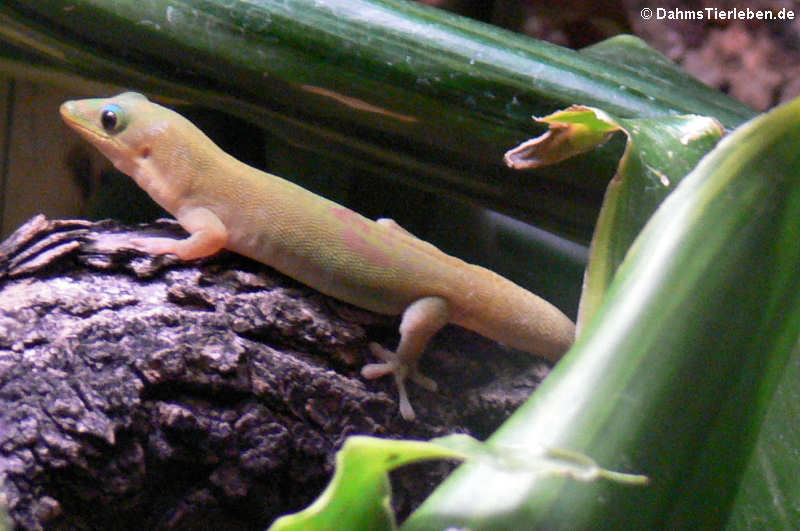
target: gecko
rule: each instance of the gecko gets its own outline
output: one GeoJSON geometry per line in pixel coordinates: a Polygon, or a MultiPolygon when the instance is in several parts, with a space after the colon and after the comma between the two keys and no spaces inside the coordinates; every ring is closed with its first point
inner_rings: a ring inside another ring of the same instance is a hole
{"type": "Polygon", "coordinates": [[[389,218],[372,220],[282,178],[248,166],[222,150],[187,118],[132,91],[112,97],[68,101],[59,106],[63,121],[102,152],[119,170],[129,176],[180,223],[190,236],[180,239],[153,236],[132,239],[125,244],[150,255],[173,254],[186,261],[213,255],[224,248],[261,262],[329,296],[377,313],[401,317],[399,326],[400,340],[395,352],[373,342],[368,346],[379,362],[363,365],[361,375],[368,380],[392,374],[397,387],[400,416],[409,421],[416,418],[406,388],[406,379],[434,392],[437,384],[419,371],[417,363],[431,337],[449,322],[467,328],[502,344],[556,361],[574,342],[574,323],[552,304],[490,270],[463,261],[418,238],[389,218]]]}

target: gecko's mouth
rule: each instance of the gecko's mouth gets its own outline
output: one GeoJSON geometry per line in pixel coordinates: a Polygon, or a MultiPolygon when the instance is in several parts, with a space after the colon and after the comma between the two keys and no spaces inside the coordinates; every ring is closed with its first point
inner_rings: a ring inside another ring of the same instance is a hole
{"type": "Polygon", "coordinates": [[[97,130],[84,124],[88,121],[84,117],[84,113],[81,112],[75,102],[69,101],[62,104],[59,108],[59,112],[62,118],[67,125],[86,138],[91,141],[99,141],[105,143],[110,142],[110,138],[107,134],[98,132],[97,130]]]}

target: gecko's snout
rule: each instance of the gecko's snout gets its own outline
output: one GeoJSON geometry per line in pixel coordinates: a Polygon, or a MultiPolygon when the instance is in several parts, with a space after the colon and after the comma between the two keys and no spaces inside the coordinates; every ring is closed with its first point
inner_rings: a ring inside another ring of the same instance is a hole
{"type": "Polygon", "coordinates": [[[73,101],[66,101],[60,105],[59,109],[59,113],[65,123],[70,126],[74,128],[74,124],[76,120],[80,115],[78,107],[77,102],[73,101]]]}
{"type": "Polygon", "coordinates": [[[71,114],[72,110],[74,107],[74,102],[72,101],[68,101],[63,103],[62,103],[59,108],[59,112],[62,117],[65,117],[71,114]]]}

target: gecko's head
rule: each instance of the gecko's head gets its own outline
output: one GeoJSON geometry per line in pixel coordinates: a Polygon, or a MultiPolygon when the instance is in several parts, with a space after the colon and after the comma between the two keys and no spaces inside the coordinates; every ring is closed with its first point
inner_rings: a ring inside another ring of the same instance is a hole
{"type": "Polygon", "coordinates": [[[66,124],[72,128],[94,145],[119,169],[128,175],[132,175],[149,159],[160,136],[166,134],[169,127],[169,115],[171,111],[151,102],[143,95],[132,92],[126,92],[111,98],[76,100],[63,103],[60,108],[60,113],[66,124]]]}

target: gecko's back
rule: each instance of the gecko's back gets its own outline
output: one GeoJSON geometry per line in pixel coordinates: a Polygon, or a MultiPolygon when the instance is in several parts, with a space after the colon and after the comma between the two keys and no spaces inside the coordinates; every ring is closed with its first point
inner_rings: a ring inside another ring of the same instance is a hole
{"type": "MultiPolygon", "coordinates": [[[[449,302],[451,312],[450,321],[512,347],[553,357],[560,355],[573,341],[574,325],[563,313],[539,297],[491,271],[448,255],[390,222],[377,223],[333,202],[315,195],[287,181],[265,174],[257,203],[262,206],[267,196],[293,197],[276,219],[293,221],[286,228],[283,222],[277,223],[279,233],[265,239],[285,241],[277,256],[254,256],[325,293],[376,312],[400,315],[413,301],[430,296],[440,296],[449,302]],[[298,203],[303,204],[301,216],[284,211],[298,203]]],[[[260,245],[255,254],[261,253],[268,244],[260,245]]]]}

